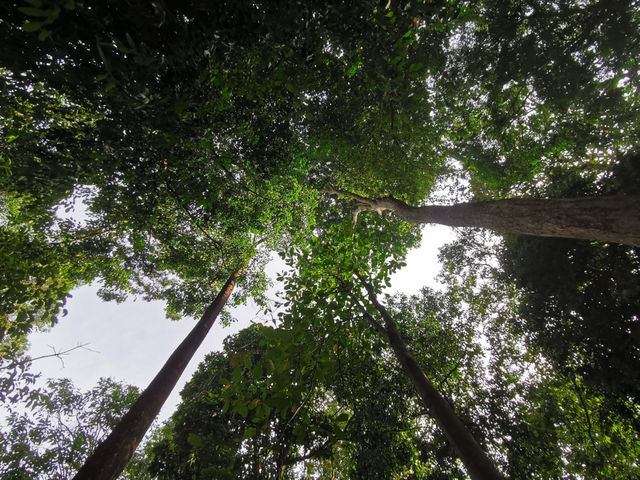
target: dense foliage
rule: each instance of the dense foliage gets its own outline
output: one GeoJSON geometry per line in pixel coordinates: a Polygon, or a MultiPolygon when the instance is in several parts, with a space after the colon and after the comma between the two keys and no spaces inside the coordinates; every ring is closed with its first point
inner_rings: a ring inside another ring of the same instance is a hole
{"type": "MultiPolygon", "coordinates": [[[[29,395],[25,398],[13,397],[14,402],[4,404],[6,416],[5,423],[0,432],[0,472],[3,478],[17,480],[38,478],[67,479],[81,466],[89,452],[106,436],[140,393],[136,387],[122,384],[107,378],[100,379],[95,387],[85,392],[79,392],[67,378],[55,380],[48,380],[44,388],[39,390],[37,395],[29,395]]],[[[130,471],[135,472],[137,458],[131,463],[130,471]]],[[[129,478],[127,471],[122,478],[129,478]]]]}
{"type": "MultiPolygon", "coordinates": [[[[503,239],[470,229],[442,251],[444,291],[382,299],[392,274],[404,265],[406,252],[420,244],[420,230],[387,212],[354,212],[354,202],[325,194],[338,191],[375,198],[391,195],[412,205],[468,199],[545,198],[638,194],[639,5],[636,0],[523,2],[469,1],[173,1],[153,2],[54,0],[23,0],[0,4],[0,366],[12,373],[4,379],[2,397],[27,395],[18,378],[31,378],[18,361],[31,331],[63,321],[65,301],[73,287],[96,280],[104,300],[119,300],[131,294],[166,301],[169,318],[201,315],[229,275],[248,263],[236,302],[251,295],[274,314],[274,326],[259,325],[228,339],[224,352],[211,354],[184,391],[184,401],[168,424],[158,431],[137,474],[157,478],[465,478],[464,468],[395,362],[382,330],[371,292],[385,304],[415,360],[501,470],[512,478],[630,478],[638,474],[640,415],[638,404],[640,274],[637,247],[566,239],[510,236],[503,239]],[[267,304],[263,265],[274,251],[288,261],[279,305],[267,304]]],[[[32,418],[45,418],[57,404],[75,412],[92,405],[80,423],[96,424],[91,412],[110,414],[109,427],[124,410],[99,403],[121,387],[107,383],[82,396],[64,382],[48,387],[69,395],[32,396],[32,418]]],[[[20,448],[39,458],[38,441],[61,430],[52,423],[30,424],[29,417],[16,413],[7,420],[15,429],[2,439],[10,456],[20,448]]],[[[52,458],[29,471],[44,477],[57,468],[76,469],[99,434],[65,443],[71,461],[52,458]]]]}

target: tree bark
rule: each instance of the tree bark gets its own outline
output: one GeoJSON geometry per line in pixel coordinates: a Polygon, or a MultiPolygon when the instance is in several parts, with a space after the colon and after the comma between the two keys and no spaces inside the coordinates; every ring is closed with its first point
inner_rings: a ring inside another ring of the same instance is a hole
{"type": "MultiPolygon", "coordinates": [[[[360,281],[367,291],[368,298],[384,320],[387,339],[393,350],[399,362],[412,382],[420,398],[465,465],[468,473],[473,480],[501,480],[505,478],[497,469],[491,460],[455,413],[450,405],[438,392],[409,352],[398,330],[394,320],[384,306],[379,303],[373,287],[360,277],[360,281]]],[[[364,313],[369,314],[360,306],[364,313]]]]}
{"type": "Polygon", "coordinates": [[[74,480],[114,480],[119,476],[179,379],[194,354],[206,336],[233,291],[235,284],[243,269],[241,268],[230,276],[215,299],[206,310],[200,320],[172,354],[159,372],[110,434],[89,457],[74,477],[74,480]]]}
{"type": "Polygon", "coordinates": [[[457,227],[463,226],[487,228],[498,232],[553,237],[558,237],[618,243],[640,247],[640,195],[629,195],[571,198],[535,199],[508,199],[484,202],[466,203],[447,206],[412,206],[392,197],[370,199],[349,193],[333,190],[322,190],[327,193],[346,195],[357,201],[356,216],[359,211],[372,210],[378,211],[391,210],[400,218],[410,223],[434,223],[457,227]]]}

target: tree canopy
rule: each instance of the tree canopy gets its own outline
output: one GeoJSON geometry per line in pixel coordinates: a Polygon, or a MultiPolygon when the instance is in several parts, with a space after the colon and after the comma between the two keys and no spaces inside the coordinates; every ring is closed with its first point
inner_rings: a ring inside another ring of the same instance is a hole
{"type": "Polygon", "coordinates": [[[0,5],[0,259],[0,361],[14,368],[30,332],[63,321],[65,301],[73,287],[99,281],[103,300],[120,300],[131,294],[166,301],[168,318],[193,317],[221,311],[218,300],[233,278],[240,286],[232,301],[253,297],[274,316],[274,325],[254,327],[228,339],[224,352],[212,353],[185,390],[183,404],[147,448],[148,478],[372,478],[485,478],[464,448],[473,444],[494,478],[627,478],[636,474],[640,427],[638,404],[640,202],[638,180],[639,5],[635,0],[523,2],[465,1],[164,1],[145,4],[125,1],[23,0],[0,5]],[[459,240],[443,249],[442,292],[423,290],[419,296],[383,296],[392,274],[403,267],[407,252],[423,241],[417,224],[435,222],[460,227],[459,240]],[[277,252],[287,263],[279,305],[266,300],[264,265],[277,252]],[[439,404],[468,437],[458,445],[438,414],[439,404]]]}

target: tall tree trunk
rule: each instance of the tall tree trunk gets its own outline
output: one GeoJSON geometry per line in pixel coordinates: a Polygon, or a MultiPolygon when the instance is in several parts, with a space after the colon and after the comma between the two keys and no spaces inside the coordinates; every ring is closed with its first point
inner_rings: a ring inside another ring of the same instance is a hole
{"type": "Polygon", "coordinates": [[[596,241],[611,242],[636,246],[640,246],[640,195],[629,195],[571,198],[535,199],[508,199],[484,202],[466,203],[447,206],[426,206],[414,207],[392,197],[370,199],[346,192],[331,190],[322,190],[327,193],[345,195],[357,201],[356,219],[358,212],[368,210],[382,211],[391,209],[399,218],[412,223],[434,223],[452,226],[482,227],[505,233],[525,234],[538,236],[571,238],[596,241]]]}
{"type": "Polygon", "coordinates": [[[230,276],[215,299],[208,307],[200,320],[172,354],[159,372],[110,434],[95,450],[76,474],[73,480],[114,480],[119,476],[171,392],[194,354],[206,336],[233,291],[235,284],[243,269],[240,269],[230,276]]]}
{"type": "MultiPolygon", "coordinates": [[[[368,297],[370,301],[383,318],[385,326],[383,335],[391,346],[399,362],[412,382],[419,396],[440,428],[456,451],[459,457],[463,461],[468,473],[473,480],[501,480],[505,477],[499,472],[491,460],[455,413],[450,405],[438,392],[409,352],[398,330],[394,320],[384,306],[379,303],[373,287],[360,276],[360,281],[367,291],[368,297]]],[[[370,317],[369,322],[374,324],[374,328],[380,332],[382,326],[361,307],[366,315],[370,317]],[[380,327],[375,327],[376,323],[380,327]]]]}

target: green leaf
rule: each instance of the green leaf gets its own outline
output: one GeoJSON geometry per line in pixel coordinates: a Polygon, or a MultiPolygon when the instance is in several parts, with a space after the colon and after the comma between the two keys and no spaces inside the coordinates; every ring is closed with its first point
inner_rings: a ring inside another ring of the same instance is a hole
{"type": "Polygon", "coordinates": [[[250,427],[245,430],[245,431],[242,438],[245,439],[247,439],[255,436],[257,432],[257,429],[254,427],[250,427]]]}
{"type": "Polygon", "coordinates": [[[294,428],[293,433],[294,434],[296,439],[296,443],[302,443],[306,435],[307,431],[307,427],[303,424],[299,424],[294,428]]]}
{"type": "Polygon", "coordinates": [[[49,12],[38,8],[28,7],[19,7],[18,10],[28,16],[37,17],[47,17],[49,14],[49,12]]]}
{"type": "Polygon", "coordinates": [[[291,401],[288,398],[284,397],[275,397],[271,399],[270,398],[269,402],[273,407],[279,410],[283,410],[287,408],[291,405],[291,401]]]}
{"type": "Polygon", "coordinates": [[[337,416],[335,420],[337,422],[342,422],[347,421],[350,417],[350,415],[348,413],[344,412],[337,416]]]}
{"type": "Polygon", "coordinates": [[[414,73],[419,71],[423,68],[423,64],[419,62],[418,62],[410,65],[409,70],[410,73],[414,73]]]}
{"type": "Polygon", "coordinates": [[[243,418],[246,418],[249,410],[247,404],[243,403],[241,403],[235,407],[236,412],[243,418]]]}
{"type": "Polygon", "coordinates": [[[192,446],[198,448],[203,446],[204,445],[204,441],[202,437],[198,435],[191,433],[189,433],[187,438],[187,442],[192,446]]]}
{"type": "Polygon", "coordinates": [[[275,372],[276,368],[274,363],[272,359],[268,359],[267,364],[267,369],[268,373],[272,374],[275,372]]]}
{"type": "Polygon", "coordinates": [[[43,24],[43,22],[37,22],[27,21],[21,27],[24,32],[34,32],[38,31],[42,28],[43,24]]]}
{"type": "Polygon", "coordinates": [[[252,376],[256,379],[260,379],[263,375],[263,369],[261,365],[257,365],[252,371],[252,376]]]}

